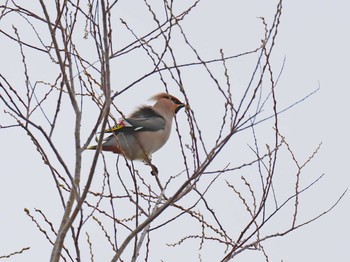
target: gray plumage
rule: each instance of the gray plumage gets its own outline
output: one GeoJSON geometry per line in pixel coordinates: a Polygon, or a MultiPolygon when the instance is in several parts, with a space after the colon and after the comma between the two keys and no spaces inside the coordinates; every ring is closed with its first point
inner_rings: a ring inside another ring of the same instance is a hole
{"type": "MultiPolygon", "coordinates": [[[[175,97],[166,93],[161,93],[151,98],[157,102],[152,106],[145,106],[141,107],[126,118],[121,120],[116,126],[105,132],[113,133],[106,138],[102,145],[102,151],[110,151],[122,155],[131,160],[142,160],[150,164],[151,155],[162,147],[167,141],[170,135],[172,126],[172,121],[175,114],[185,105],[182,103],[175,97]]],[[[96,146],[91,146],[87,149],[96,149],[96,146]]]]}

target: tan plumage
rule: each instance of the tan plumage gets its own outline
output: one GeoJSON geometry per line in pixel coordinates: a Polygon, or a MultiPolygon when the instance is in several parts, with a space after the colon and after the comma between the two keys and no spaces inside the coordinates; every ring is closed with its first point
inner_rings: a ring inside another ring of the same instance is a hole
{"type": "MultiPolygon", "coordinates": [[[[107,137],[102,145],[102,151],[110,151],[122,155],[131,160],[142,160],[150,164],[151,155],[163,146],[167,141],[170,135],[171,131],[173,117],[178,111],[180,109],[185,106],[178,98],[166,93],[161,93],[150,98],[156,102],[153,106],[142,106],[128,117],[120,120],[116,126],[104,132],[113,134],[107,137]]],[[[96,149],[96,146],[91,146],[87,149],[96,149]]]]}

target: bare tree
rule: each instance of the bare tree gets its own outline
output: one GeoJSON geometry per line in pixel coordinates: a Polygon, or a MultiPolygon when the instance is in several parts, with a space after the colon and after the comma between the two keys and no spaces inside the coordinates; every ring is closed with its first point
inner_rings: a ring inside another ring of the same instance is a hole
{"type": "MultiPolygon", "coordinates": [[[[270,61],[277,38],[282,11],[282,0],[278,4],[271,24],[260,18],[264,29],[261,45],[253,50],[229,56],[221,49],[216,59],[205,60],[192,43],[182,24],[185,19],[200,4],[199,0],[193,2],[180,12],[173,1],[152,3],[147,0],[142,2],[153,19],[154,29],[140,35],[126,20],[116,20],[119,1],[56,1],[54,6],[40,0],[38,6],[20,5],[15,1],[7,1],[1,7],[0,22],[8,19],[24,21],[30,32],[24,32],[14,24],[11,29],[0,28],[1,37],[12,40],[19,48],[23,70],[24,81],[21,86],[13,85],[4,74],[0,75],[0,97],[6,113],[12,119],[12,123],[0,123],[2,128],[22,128],[35,147],[51,175],[53,183],[61,202],[51,204],[64,207],[60,224],[54,224],[43,210],[24,210],[52,245],[51,261],[81,261],[89,255],[91,260],[101,256],[93,246],[100,242],[109,247],[112,261],[135,261],[141,258],[150,262],[153,253],[157,252],[156,243],[165,243],[171,248],[180,248],[193,241],[198,247],[199,260],[212,244],[221,252],[213,254],[211,261],[228,261],[244,251],[256,250],[269,262],[269,256],[264,247],[265,240],[282,236],[312,222],[330,211],[341,200],[343,193],[331,208],[305,221],[299,221],[300,195],[320,180],[322,175],[309,184],[302,183],[301,176],[303,170],[318,152],[319,146],[304,160],[300,160],[279,130],[279,114],[289,108],[278,108],[276,89],[281,71],[277,75],[270,61]],[[114,125],[115,119],[124,114],[115,100],[153,76],[159,78],[165,91],[181,93],[187,105],[186,111],[187,123],[175,123],[179,147],[178,151],[182,158],[177,170],[161,170],[159,176],[152,176],[147,169],[142,169],[121,157],[112,165],[98,149],[89,163],[85,150],[96,136],[99,146],[102,142],[105,129],[114,125]],[[205,139],[209,132],[199,120],[201,113],[197,111],[192,92],[183,75],[194,68],[202,68],[216,90],[217,100],[212,102],[217,108],[218,128],[209,129],[212,140],[205,139]],[[112,84],[111,62],[132,57],[136,53],[148,58],[142,76],[134,76],[133,81],[128,85],[112,84]],[[249,56],[257,58],[246,86],[232,86],[229,62],[249,56]],[[281,171],[276,166],[282,155],[291,159],[296,168],[290,194],[283,198],[278,195],[279,184],[275,182],[281,171]],[[253,157],[236,166],[230,163],[238,154],[233,149],[227,154],[234,137],[244,134],[253,157]],[[46,79],[36,79],[31,76],[35,56],[46,56],[50,74],[46,79]],[[71,168],[58,146],[63,136],[70,136],[74,142],[74,164],[71,168]],[[272,220],[286,210],[291,213],[288,227],[272,227],[273,231],[264,230],[272,220]],[[183,63],[178,60],[178,40],[195,57],[191,62],[183,63]],[[121,26],[134,39],[123,47],[115,48],[121,26]],[[239,224],[221,209],[235,210],[244,214],[243,222],[239,224]],[[170,244],[161,234],[178,230],[183,235],[170,244]],[[261,123],[269,124],[269,137],[261,138],[259,128],[261,123]],[[180,222],[196,226],[196,230],[187,231],[178,229],[180,222]],[[103,236],[91,236],[91,223],[99,228],[103,236]],[[66,125],[72,125],[74,132],[62,134],[57,131],[66,125]],[[97,176],[103,179],[101,186],[92,186],[97,176]],[[212,190],[223,190],[221,197],[216,198],[212,190]],[[225,155],[227,163],[217,165],[217,161],[225,155]],[[91,119],[91,111],[95,112],[95,119],[91,119]]],[[[18,255],[26,251],[27,247],[1,258],[18,255]]]]}

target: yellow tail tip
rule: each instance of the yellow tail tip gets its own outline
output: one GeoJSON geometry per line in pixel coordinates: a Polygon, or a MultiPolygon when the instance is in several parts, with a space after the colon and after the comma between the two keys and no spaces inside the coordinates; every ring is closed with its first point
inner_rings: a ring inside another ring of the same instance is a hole
{"type": "Polygon", "coordinates": [[[85,149],[91,150],[93,150],[97,149],[97,146],[95,145],[91,146],[89,146],[85,149]]]}

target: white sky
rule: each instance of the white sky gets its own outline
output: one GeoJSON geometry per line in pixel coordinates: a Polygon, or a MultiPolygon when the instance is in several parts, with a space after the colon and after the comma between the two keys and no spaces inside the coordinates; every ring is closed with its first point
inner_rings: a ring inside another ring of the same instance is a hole
{"type": "MultiPolygon", "coordinates": [[[[277,89],[278,104],[282,109],[321,86],[315,95],[280,116],[280,129],[301,161],[308,157],[319,144],[323,143],[320,151],[302,175],[306,184],[325,172],[325,177],[303,197],[301,218],[307,219],[330,207],[349,185],[348,153],[350,128],[348,115],[350,91],[347,78],[349,69],[350,53],[349,15],[350,1],[284,1],[276,49],[272,56],[276,74],[286,57],[284,70],[277,89]]],[[[0,184],[0,256],[30,245],[31,250],[22,255],[13,257],[10,261],[40,261],[49,257],[50,245],[22,210],[27,207],[34,214],[34,207],[46,211],[58,226],[62,211],[52,179],[23,130],[15,129],[0,130],[0,142],[2,146],[0,184]]],[[[205,59],[215,58],[222,47],[228,56],[257,48],[263,33],[263,27],[258,17],[265,17],[270,24],[278,1],[237,1],[213,1],[203,0],[182,24],[191,42],[205,59]]],[[[348,236],[350,232],[350,197],[348,193],[341,202],[332,212],[313,223],[286,236],[266,242],[265,247],[272,261],[346,261],[350,259],[348,236]]],[[[216,115],[210,112],[210,100],[212,94],[208,82],[201,79],[200,71],[192,70],[184,73],[187,89],[201,124],[210,123],[216,115]]],[[[18,47],[1,36],[0,72],[16,85],[23,85],[22,67],[18,55],[18,47]]],[[[118,103],[126,114],[153,94],[162,91],[161,84],[157,76],[153,76],[119,98],[118,103]],[[146,85],[159,86],[150,91],[146,85]]],[[[143,72],[144,61],[133,56],[131,61],[112,61],[112,81],[116,89],[122,88],[143,72]]],[[[150,14],[144,15],[144,5],[128,6],[128,2],[120,0],[116,22],[121,17],[140,34],[149,30],[150,14]]],[[[230,64],[233,84],[238,88],[246,83],[250,60],[237,60],[230,64]]],[[[170,166],[176,168],[176,157],[169,163],[166,153],[178,146],[174,133],[167,146],[153,157],[161,173],[170,166]]],[[[52,74],[47,60],[38,57],[30,70],[34,81],[48,77],[52,74]]],[[[57,147],[65,153],[69,164],[73,166],[73,153],[67,150],[72,144],[71,138],[57,135],[61,142],[57,147]]],[[[182,252],[173,253],[159,250],[159,255],[166,261],[179,261],[182,252]]],[[[264,261],[262,256],[253,256],[249,251],[237,257],[236,261],[264,261]]],[[[120,32],[113,31],[121,46],[131,39],[119,24],[120,32]]],[[[9,25],[22,22],[8,19],[0,22],[0,29],[9,25]]],[[[178,116],[179,126],[185,129],[186,119],[183,113],[178,116]]],[[[1,102],[0,125],[10,120],[3,112],[1,102]]],[[[109,154],[106,159],[113,168],[115,156],[109,154]]],[[[285,223],[283,215],[273,222],[277,225],[285,223]]],[[[186,60],[187,50],[183,50],[179,57],[186,60]]],[[[207,253],[202,261],[213,261],[207,253]]],[[[82,46],[82,52],[89,53],[89,47],[82,46]]],[[[279,170],[286,174],[291,170],[283,170],[283,165],[279,170]]],[[[198,256],[193,256],[191,261],[198,261],[198,256]]],[[[219,188],[216,198],[221,201],[219,188]]],[[[245,145],[252,141],[238,141],[245,145]]],[[[143,169],[142,164],[137,163],[137,168],[143,169]]],[[[239,217],[234,210],[227,211],[239,217]]],[[[158,256],[151,261],[161,261],[158,256]]],[[[92,119],[98,112],[91,112],[92,119]]],[[[210,131],[205,134],[210,140],[210,131]]],[[[236,136],[242,140],[246,136],[236,136]]],[[[95,179],[96,184],[102,179],[95,179]]],[[[89,155],[84,161],[90,160],[89,155]]]]}

